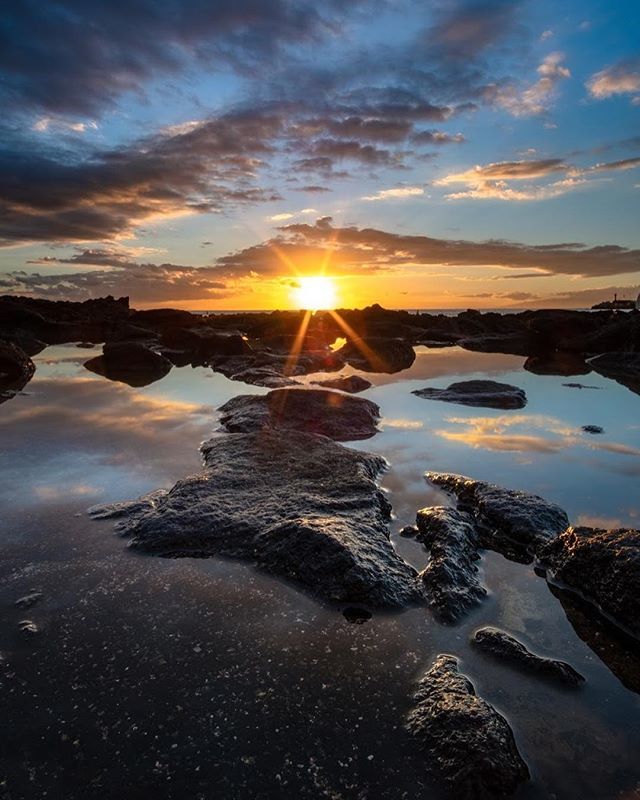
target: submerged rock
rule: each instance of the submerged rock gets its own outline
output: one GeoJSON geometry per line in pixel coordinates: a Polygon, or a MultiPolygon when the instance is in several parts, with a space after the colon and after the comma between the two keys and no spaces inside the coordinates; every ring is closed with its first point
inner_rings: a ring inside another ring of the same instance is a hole
{"type": "Polygon", "coordinates": [[[478,800],[510,796],[522,782],[529,780],[529,771],[517,748],[512,731],[506,719],[491,705],[476,695],[473,685],[466,676],[459,672],[457,659],[450,655],[439,655],[429,670],[423,675],[414,698],[417,704],[407,717],[406,728],[418,739],[428,755],[427,767],[434,776],[442,780],[448,793],[457,800],[478,800]]]}
{"type": "Polygon", "coordinates": [[[552,579],[577,592],[600,608],[603,612],[630,631],[635,636],[640,637],[640,531],[632,529],[617,529],[607,530],[584,527],[570,527],[540,553],[540,558],[547,567],[552,579]]]}
{"type": "Polygon", "coordinates": [[[456,474],[429,472],[424,475],[428,481],[458,498],[458,507],[471,513],[480,534],[482,546],[499,552],[509,558],[520,561],[531,561],[533,556],[545,545],[568,527],[569,521],[565,512],[557,505],[530,493],[509,489],[456,474]]]}
{"type": "Polygon", "coordinates": [[[581,430],[586,433],[596,435],[604,433],[604,429],[600,426],[594,425],[586,425],[582,426],[581,430]]]}
{"type": "Polygon", "coordinates": [[[512,663],[527,670],[559,681],[567,685],[577,686],[584,682],[584,677],[571,666],[565,662],[535,655],[516,639],[503,631],[492,627],[485,627],[476,631],[471,642],[478,648],[485,652],[512,663]]]}
{"type": "Polygon", "coordinates": [[[251,395],[241,395],[231,399],[219,408],[221,424],[230,432],[249,432],[272,428],[287,430],[296,430],[323,435],[338,441],[365,439],[376,434],[380,407],[368,400],[324,389],[284,388],[274,390],[263,396],[251,395]]]}
{"type": "Polygon", "coordinates": [[[625,386],[635,393],[640,395],[640,352],[608,352],[590,359],[589,364],[596,372],[625,386]]]}
{"type": "Polygon", "coordinates": [[[348,341],[337,353],[344,358],[346,362],[358,369],[369,372],[382,373],[394,373],[409,368],[415,360],[415,351],[411,344],[402,339],[371,336],[372,337],[359,338],[348,341]]]}
{"type": "Polygon", "coordinates": [[[438,618],[444,622],[454,622],[484,599],[486,592],[480,581],[476,564],[480,557],[478,550],[479,538],[472,517],[467,513],[448,507],[429,507],[418,511],[416,520],[418,529],[417,539],[430,551],[430,562],[420,574],[425,586],[427,600],[438,618]]]}
{"type": "Polygon", "coordinates": [[[325,599],[378,607],[398,607],[425,602],[416,571],[397,554],[388,538],[389,503],[374,481],[386,462],[378,456],[345,448],[324,437],[293,431],[275,431],[268,428],[260,433],[221,435],[203,444],[204,471],[179,481],[170,491],[132,502],[127,510],[126,503],[92,508],[91,515],[102,518],[113,516],[119,519],[118,531],[132,537],[131,547],[162,556],[210,556],[221,554],[249,560],[273,573],[289,578],[325,599]]]}
{"type": "Polygon", "coordinates": [[[429,387],[415,391],[411,393],[423,398],[472,406],[505,409],[521,409],[527,404],[526,393],[518,387],[489,380],[471,380],[452,384],[446,389],[431,388],[429,387]]]}
{"type": "Polygon", "coordinates": [[[139,342],[128,341],[106,343],[103,347],[103,354],[91,359],[84,364],[86,369],[112,380],[122,382],[134,387],[142,387],[161,379],[172,369],[172,364],[167,358],[155,352],[139,342]]]}
{"type": "Polygon", "coordinates": [[[326,388],[339,390],[353,394],[366,390],[372,386],[371,382],[357,375],[351,375],[349,376],[338,376],[335,378],[312,381],[313,384],[322,386],[326,388]]]}

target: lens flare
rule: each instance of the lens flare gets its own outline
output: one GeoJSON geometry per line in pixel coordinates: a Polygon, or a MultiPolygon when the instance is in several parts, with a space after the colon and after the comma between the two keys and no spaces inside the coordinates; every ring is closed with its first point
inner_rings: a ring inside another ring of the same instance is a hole
{"type": "Polygon", "coordinates": [[[296,279],[297,284],[292,293],[293,300],[299,308],[311,311],[315,311],[335,308],[337,295],[335,283],[330,277],[323,276],[301,277],[296,279]]]}

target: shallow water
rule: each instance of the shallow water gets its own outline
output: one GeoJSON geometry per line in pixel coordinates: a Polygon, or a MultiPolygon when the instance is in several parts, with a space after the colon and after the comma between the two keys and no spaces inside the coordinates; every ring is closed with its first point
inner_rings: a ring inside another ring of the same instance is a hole
{"type": "MultiPolygon", "coordinates": [[[[94,503],[125,499],[171,483],[199,467],[197,445],[217,428],[214,409],[235,394],[267,391],[231,381],[204,368],[178,368],[154,385],[139,390],[89,374],[81,365],[92,353],[71,345],[48,348],[36,358],[38,372],[24,393],[0,406],[0,491],[3,558],[0,568],[0,693],[4,708],[0,796],[11,798],[264,798],[293,796],[343,798],[440,798],[426,774],[424,757],[401,727],[415,683],[437,652],[455,652],[479,693],[506,714],[534,778],[518,798],[631,798],[640,790],[640,657],[635,649],[565,595],[559,600],[532,568],[486,553],[482,566],[490,597],[457,627],[440,626],[425,609],[376,615],[362,625],[349,624],[341,612],[248,565],[223,559],[167,560],[134,554],[112,531],[111,523],[90,521],[83,512],[94,503]],[[476,627],[491,623],[509,630],[535,650],[567,660],[588,679],[582,689],[565,691],[472,651],[467,640],[476,627]],[[42,592],[42,600],[26,611],[13,603],[34,589],[42,592]],[[29,638],[17,630],[21,619],[34,620],[41,632],[29,638]]],[[[521,357],[419,348],[413,368],[397,375],[366,375],[376,385],[363,394],[382,406],[382,431],[371,440],[347,445],[382,453],[391,464],[382,481],[395,510],[392,539],[404,556],[422,568],[427,556],[417,542],[396,535],[421,506],[447,501],[421,478],[425,470],[454,471],[540,494],[563,505],[574,523],[638,526],[640,460],[640,396],[595,374],[573,378],[538,376],[523,371],[521,357]],[[410,390],[487,376],[525,388],[529,402],[522,412],[473,409],[414,397],[410,390]],[[583,424],[601,425],[606,433],[592,437],[579,430],[583,424]],[[562,385],[573,380],[598,388],[572,389],[562,385]]]]}

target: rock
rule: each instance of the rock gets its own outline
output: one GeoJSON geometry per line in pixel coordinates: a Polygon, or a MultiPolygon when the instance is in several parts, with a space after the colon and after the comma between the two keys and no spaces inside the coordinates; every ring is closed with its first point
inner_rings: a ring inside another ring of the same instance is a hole
{"type": "Polygon", "coordinates": [[[528,671],[548,677],[570,686],[578,686],[585,680],[583,676],[565,662],[535,655],[516,639],[503,631],[492,627],[485,627],[476,631],[471,642],[482,651],[504,660],[511,662],[528,671]]]}
{"type": "Polygon", "coordinates": [[[598,607],[608,616],[631,632],[635,637],[640,637],[640,531],[633,529],[616,529],[608,530],[585,527],[570,527],[540,552],[540,559],[547,566],[550,578],[579,593],[598,607]]]}
{"type": "Polygon", "coordinates": [[[398,535],[404,538],[415,538],[418,534],[418,529],[416,525],[407,525],[399,530],[398,535]]]}
{"type": "Polygon", "coordinates": [[[589,361],[590,366],[598,373],[625,386],[635,393],[640,395],[640,352],[633,353],[629,352],[616,353],[611,352],[599,355],[589,361]]]}
{"type": "Polygon", "coordinates": [[[371,387],[373,383],[357,375],[351,375],[349,376],[337,376],[336,378],[312,381],[313,384],[322,386],[326,388],[339,390],[353,394],[361,392],[371,387]]]}
{"type": "Polygon", "coordinates": [[[350,339],[337,353],[341,356],[352,366],[363,371],[381,373],[395,373],[409,368],[415,360],[415,352],[412,346],[403,339],[375,337],[350,339]]]}
{"type": "Polygon", "coordinates": [[[430,482],[458,498],[458,507],[470,513],[479,532],[482,546],[497,551],[514,560],[530,562],[542,547],[557,536],[568,527],[569,521],[565,512],[558,506],[536,495],[506,488],[454,474],[428,472],[425,476],[430,482]]]}
{"type": "Polygon", "coordinates": [[[181,349],[205,358],[212,356],[230,356],[243,355],[251,352],[251,348],[245,338],[238,332],[217,331],[207,326],[184,328],[171,328],[163,332],[162,337],[163,343],[172,349],[181,349]]]}
{"type": "Polygon", "coordinates": [[[296,430],[323,435],[338,441],[345,441],[369,438],[377,432],[376,424],[379,418],[379,409],[377,405],[365,399],[323,389],[285,388],[274,390],[263,396],[241,395],[231,399],[219,408],[221,424],[230,432],[248,432],[273,428],[287,430],[296,430]]]}
{"type": "Polygon", "coordinates": [[[250,367],[230,376],[231,380],[238,381],[253,385],[261,386],[269,388],[280,388],[295,385],[299,385],[299,382],[291,378],[281,374],[269,367],[250,367]]]}
{"type": "Polygon", "coordinates": [[[586,433],[596,435],[605,433],[602,427],[595,425],[586,425],[582,426],[581,430],[586,433]]]}
{"type": "Polygon", "coordinates": [[[353,607],[348,607],[343,610],[343,615],[349,623],[361,625],[372,618],[372,613],[364,609],[353,607]]]}
{"type": "Polygon", "coordinates": [[[22,620],[18,623],[18,629],[23,635],[28,636],[34,636],[40,632],[39,628],[36,623],[31,620],[26,619],[22,620]]]}
{"type": "Polygon", "coordinates": [[[164,377],[172,368],[171,361],[138,342],[113,342],[104,344],[102,355],[91,359],[84,364],[85,368],[108,379],[125,383],[131,386],[138,387],[146,386],[164,377]]]}
{"type": "Polygon", "coordinates": [[[15,601],[14,605],[18,608],[22,608],[25,609],[30,608],[40,601],[43,595],[42,592],[35,590],[24,596],[15,601]]]}
{"type": "Polygon", "coordinates": [[[528,357],[524,364],[524,369],[532,373],[540,375],[558,375],[562,376],[583,375],[590,373],[592,369],[579,354],[554,350],[548,353],[528,357]]]}
{"type": "Polygon", "coordinates": [[[416,520],[418,529],[417,539],[430,551],[430,562],[420,575],[425,586],[427,600],[440,620],[449,623],[455,622],[471,608],[481,603],[486,595],[486,590],[480,582],[476,563],[479,559],[479,537],[472,517],[467,513],[448,507],[429,507],[418,511],[416,520]]]}
{"type": "Polygon", "coordinates": [[[29,356],[22,349],[12,342],[0,340],[0,403],[14,396],[17,392],[21,391],[31,379],[35,371],[35,365],[29,356]]]}
{"type": "Polygon", "coordinates": [[[517,387],[489,380],[470,380],[451,384],[447,389],[427,388],[413,391],[412,394],[424,398],[462,404],[469,406],[505,409],[522,409],[527,403],[525,391],[517,387]]]}
{"type": "Polygon", "coordinates": [[[94,343],[81,341],[76,343],[76,347],[82,349],[94,349],[95,345],[94,343]]]}
{"type": "Polygon", "coordinates": [[[461,348],[477,352],[496,353],[500,353],[526,356],[536,351],[535,345],[531,341],[529,337],[520,333],[511,333],[507,334],[489,334],[460,339],[457,343],[461,348]]]}
{"type": "Polygon", "coordinates": [[[596,386],[590,385],[586,385],[581,383],[573,382],[563,383],[562,385],[567,388],[586,389],[594,389],[599,390],[602,388],[596,386]]]}
{"type": "Polygon", "coordinates": [[[295,431],[275,431],[269,428],[257,433],[220,435],[202,446],[205,465],[202,472],[179,481],[168,493],[140,499],[131,505],[129,513],[124,505],[93,507],[92,516],[118,518],[118,531],[132,537],[131,546],[139,550],[170,557],[226,555],[248,560],[269,571],[292,580],[325,599],[367,606],[397,608],[424,601],[416,571],[396,553],[389,539],[388,522],[391,507],[374,480],[386,463],[378,456],[345,448],[326,438],[295,431]]]}
{"type": "Polygon", "coordinates": [[[519,785],[529,779],[529,771],[517,748],[512,731],[506,719],[491,705],[476,695],[473,685],[466,676],[459,672],[457,659],[450,655],[439,655],[420,681],[415,697],[416,705],[407,717],[406,726],[409,732],[419,740],[427,755],[427,769],[438,779],[442,780],[447,793],[457,800],[478,800],[510,796],[519,785]]]}

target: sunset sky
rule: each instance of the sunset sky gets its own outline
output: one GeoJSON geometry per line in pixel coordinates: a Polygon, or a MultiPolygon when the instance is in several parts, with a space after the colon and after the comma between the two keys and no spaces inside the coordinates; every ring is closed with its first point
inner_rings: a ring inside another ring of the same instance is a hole
{"type": "Polygon", "coordinates": [[[266,309],[298,306],[300,277],[324,274],[332,278],[338,306],[362,306],[377,302],[390,308],[582,307],[617,293],[634,298],[640,290],[640,6],[636,0],[422,2],[403,0],[132,0],[118,4],[97,0],[24,0],[4,6],[0,16],[0,134],[0,292],[73,299],[130,294],[132,305],[216,309],[266,309]]]}

